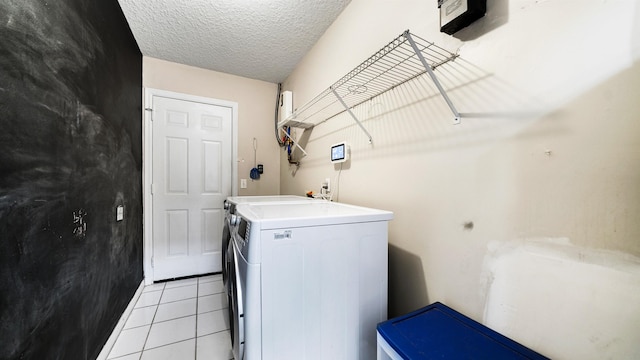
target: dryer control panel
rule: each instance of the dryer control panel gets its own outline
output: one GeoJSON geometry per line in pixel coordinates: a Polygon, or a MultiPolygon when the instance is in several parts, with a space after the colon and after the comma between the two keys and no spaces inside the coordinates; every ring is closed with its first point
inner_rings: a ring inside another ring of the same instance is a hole
{"type": "Polygon", "coordinates": [[[237,230],[237,238],[238,246],[243,256],[246,258],[248,257],[248,247],[251,227],[251,223],[243,218],[241,216],[237,230]]]}

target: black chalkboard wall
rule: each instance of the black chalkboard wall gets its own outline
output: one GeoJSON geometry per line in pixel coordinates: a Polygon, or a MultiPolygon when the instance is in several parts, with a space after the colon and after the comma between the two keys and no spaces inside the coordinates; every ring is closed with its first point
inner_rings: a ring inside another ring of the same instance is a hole
{"type": "Polygon", "coordinates": [[[142,193],[141,178],[142,56],[116,0],[2,0],[0,4],[0,359],[95,359],[142,280],[142,193]],[[125,205],[125,221],[116,222],[116,205],[125,205]]]}

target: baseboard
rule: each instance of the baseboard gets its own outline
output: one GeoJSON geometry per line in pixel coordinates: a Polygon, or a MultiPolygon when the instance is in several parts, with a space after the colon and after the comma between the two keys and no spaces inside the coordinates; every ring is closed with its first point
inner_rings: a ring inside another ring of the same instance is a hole
{"type": "Polygon", "coordinates": [[[119,334],[123,328],[129,316],[133,310],[137,301],[142,293],[145,286],[143,279],[130,302],[116,325],[107,341],[103,347],[96,360],[106,360],[110,352],[116,341],[119,334]]]}

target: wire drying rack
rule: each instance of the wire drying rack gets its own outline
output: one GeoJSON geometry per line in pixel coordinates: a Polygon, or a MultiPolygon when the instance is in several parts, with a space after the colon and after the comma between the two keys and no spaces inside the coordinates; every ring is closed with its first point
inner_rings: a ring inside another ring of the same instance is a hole
{"type": "MultiPolygon", "coordinates": [[[[286,119],[278,123],[278,127],[292,127],[309,129],[346,111],[366,134],[371,142],[373,138],[350,109],[428,72],[432,80],[454,115],[454,123],[458,124],[460,120],[460,115],[451,101],[435,75],[434,70],[439,66],[455,59],[458,55],[450,52],[438,46],[411,33],[407,30],[359,65],[324,91],[295,111],[286,119]]],[[[304,149],[294,141],[295,145],[299,147],[306,156],[304,149]]]]}

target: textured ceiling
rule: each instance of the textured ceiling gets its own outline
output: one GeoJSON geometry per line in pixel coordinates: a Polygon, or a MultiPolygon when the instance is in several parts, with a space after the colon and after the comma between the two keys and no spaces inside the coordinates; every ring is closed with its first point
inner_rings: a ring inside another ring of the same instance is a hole
{"type": "Polygon", "coordinates": [[[294,68],[351,0],[118,0],[121,6],[143,55],[212,70],[275,83],[284,81],[294,68]]]}

